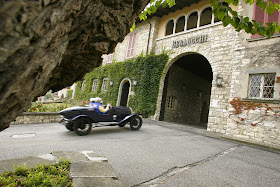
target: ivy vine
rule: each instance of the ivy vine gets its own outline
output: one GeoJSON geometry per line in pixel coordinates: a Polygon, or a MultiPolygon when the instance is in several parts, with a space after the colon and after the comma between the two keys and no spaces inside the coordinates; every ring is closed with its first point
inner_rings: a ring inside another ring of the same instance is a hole
{"type": "Polygon", "coordinates": [[[139,57],[122,62],[117,62],[96,68],[91,72],[85,75],[84,79],[85,81],[85,88],[83,92],[81,89],[82,81],[77,82],[77,84],[75,96],[75,100],[83,100],[88,101],[92,97],[102,97],[104,104],[109,103],[115,107],[117,101],[120,83],[125,78],[138,81],[136,85],[131,84],[131,89],[134,93],[134,95],[130,95],[129,98],[128,107],[132,108],[134,112],[139,112],[145,117],[152,115],[155,113],[158,94],[159,86],[160,79],[163,73],[163,71],[168,60],[168,54],[162,54],[160,55],[150,55],[143,57],[139,57]],[[108,80],[113,82],[113,85],[108,84],[106,92],[101,90],[104,77],[110,79],[108,80]],[[93,80],[97,80],[97,86],[95,91],[92,91],[93,80]]]}
{"type": "Polygon", "coordinates": [[[252,102],[244,102],[241,98],[235,97],[229,102],[231,104],[234,109],[233,113],[229,114],[229,118],[233,120],[235,123],[244,125],[249,124],[251,124],[251,126],[255,126],[261,123],[268,117],[272,118],[273,116],[274,120],[279,121],[280,119],[280,107],[274,106],[276,107],[272,107],[267,104],[256,103],[252,102]],[[253,115],[255,119],[250,119],[249,114],[250,111],[257,111],[255,112],[259,114],[257,115],[253,115]]]}

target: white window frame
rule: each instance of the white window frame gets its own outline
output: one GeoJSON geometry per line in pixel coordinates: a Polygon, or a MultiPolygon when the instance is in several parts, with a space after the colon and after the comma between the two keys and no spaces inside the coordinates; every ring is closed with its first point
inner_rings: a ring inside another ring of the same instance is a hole
{"type": "Polygon", "coordinates": [[[162,37],[170,37],[170,36],[179,34],[192,31],[196,29],[205,28],[217,25],[218,24],[222,22],[220,21],[216,21],[218,22],[213,21],[215,20],[214,14],[212,13],[211,23],[206,25],[200,26],[200,18],[203,11],[207,8],[211,8],[211,6],[212,5],[208,4],[199,9],[194,9],[186,14],[181,14],[179,15],[175,18],[170,18],[166,20],[164,27],[164,36],[162,37]],[[188,20],[190,15],[195,12],[197,12],[198,13],[197,26],[196,28],[188,29],[187,28],[188,20]],[[178,19],[183,16],[185,16],[185,26],[184,31],[176,33],[175,31],[176,29],[178,19]],[[172,19],[174,23],[173,28],[173,33],[169,35],[166,35],[166,31],[167,25],[172,19]]]}
{"type": "Polygon", "coordinates": [[[96,91],[98,82],[98,79],[94,79],[93,81],[92,88],[92,92],[96,91]]]}
{"type": "Polygon", "coordinates": [[[251,99],[268,100],[273,100],[275,99],[275,95],[276,81],[275,79],[274,81],[274,85],[273,86],[269,86],[269,87],[273,87],[273,91],[275,91],[271,94],[273,94],[273,97],[271,98],[267,98],[263,97],[263,92],[265,87],[268,87],[264,85],[264,79],[265,81],[264,77],[265,75],[274,74],[275,78],[276,79],[276,74],[275,72],[273,73],[253,73],[249,74],[249,79],[248,94],[248,98],[251,99]],[[260,89],[259,97],[254,97],[250,96],[251,84],[251,76],[253,76],[254,75],[259,75],[261,76],[261,80],[260,89]]]}
{"type": "Polygon", "coordinates": [[[180,14],[178,17],[177,15],[176,22],[174,22],[174,28],[175,26],[173,33],[173,34],[181,33],[185,31],[186,31],[186,24],[187,18],[185,14],[180,14]],[[184,17],[185,18],[184,27],[183,31],[182,31],[176,33],[176,31],[178,20],[182,17],[184,17]]]}
{"type": "Polygon", "coordinates": [[[86,82],[84,79],[81,86],[81,91],[84,91],[85,90],[85,86],[86,82]]]}
{"type": "Polygon", "coordinates": [[[101,91],[107,91],[109,80],[109,78],[104,78],[103,80],[102,87],[101,91]]]}
{"type": "Polygon", "coordinates": [[[112,63],[113,59],[113,53],[109,54],[107,56],[107,63],[112,63]]]}

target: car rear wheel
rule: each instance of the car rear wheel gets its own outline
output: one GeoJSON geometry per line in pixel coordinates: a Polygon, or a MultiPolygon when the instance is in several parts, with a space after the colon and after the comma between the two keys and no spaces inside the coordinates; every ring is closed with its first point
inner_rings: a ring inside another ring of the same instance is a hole
{"type": "Polygon", "coordinates": [[[81,136],[89,134],[89,132],[90,132],[92,128],[92,124],[90,119],[86,118],[79,118],[79,120],[78,118],[74,124],[74,129],[77,134],[81,136]]]}
{"type": "Polygon", "coordinates": [[[142,118],[140,116],[136,116],[132,118],[130,122],[130,126],[131,130],[139,130],[141,128],[142,124],[142,118]]]}

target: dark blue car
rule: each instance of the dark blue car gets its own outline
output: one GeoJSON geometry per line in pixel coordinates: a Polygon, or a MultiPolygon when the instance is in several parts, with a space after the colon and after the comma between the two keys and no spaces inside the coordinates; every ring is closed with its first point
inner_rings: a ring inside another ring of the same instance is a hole
{"type": "Polygon", "coordinates": [[[71,107],[58,112],[63,116],[63,120],[61,122],[67,129],[71,131],[75,131],[79,136],[87,135],[91,131],[92,127],[110,126],[114,126],[118,125],[120,127],[124,127],[129,122],[131,130],[139,130],[142,125],[142,120],[141,116],[137,113],[132,114],[131,108],[125,107],[112,107],[108,114],[98,114],[93,107],[82,107],[76,106],[78,107],[71,107]]]}

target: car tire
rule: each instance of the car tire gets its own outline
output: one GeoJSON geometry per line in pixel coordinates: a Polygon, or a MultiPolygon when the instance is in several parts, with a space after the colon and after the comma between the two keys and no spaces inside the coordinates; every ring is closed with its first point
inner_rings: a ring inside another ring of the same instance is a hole
{"type": "Polygon", "coordinates": [[[118,124],[119,127],[123,127],[127,124],[123,122],[123,123],[118,124]]]}
{"type": "Polygon", "coordinates": [[[81,136],[89,134],[92,128],[92,123],[90,119],[84,117],[82,118],[78,118],[74,123],[74,130],[77,134],[81,136]]]}
{"type": "Polygon", "coordinates": [[[70,131],[74,131],[74,129],[73,124],[69,124],[69,122],[66,126],[65,124],[66,129],[68,129],[70,131]]]}
{"type": "Polygon", "coordinates": [[[139,116],[135,116],[131,119],[130,124],[130,126],[131,130],[139,130],[141,128],[142,124],[142,118],[139,116]]]}

